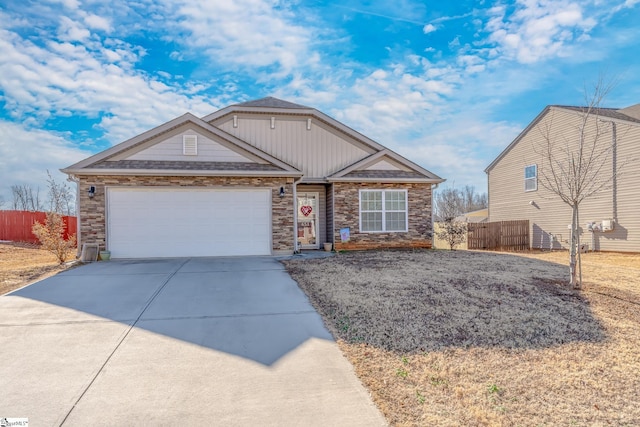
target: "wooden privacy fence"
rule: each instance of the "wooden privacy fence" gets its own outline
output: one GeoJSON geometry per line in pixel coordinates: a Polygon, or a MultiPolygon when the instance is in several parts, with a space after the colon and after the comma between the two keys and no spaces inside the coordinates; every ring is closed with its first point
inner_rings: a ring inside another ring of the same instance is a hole
{"type": "MultiPolygon", "coordinates": [[[[0,211],[0,240],[19,242],[39,243],[37,238],[32,232],[33,225],[37,222],[44,223],[46,219],[46,212],[16,211],[0,211]]],[[[77,218],[74,216],[62,216],[66,227],[64,238],[68,239],[69,235],[77,234],[77,218]]]]}
{"type": "Polygon", "coordinates": [[[506,221],[482,223],[468,223],[467,244],[469,249],[483,249],[513,251],[521,251],[530,249],[529,232],[529,220],[518,220],[516,221],[506,221]]]}

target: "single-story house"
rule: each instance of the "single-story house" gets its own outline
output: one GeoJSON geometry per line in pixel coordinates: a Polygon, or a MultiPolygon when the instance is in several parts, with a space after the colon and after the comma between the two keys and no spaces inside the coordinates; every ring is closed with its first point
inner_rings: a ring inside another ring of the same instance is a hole
{"type": "Polygon", "coordinates": [[[305,249],[319,249],[329,242],[336,250],[402,247],[430,248],[432,244],[432,187],[445,180],[316,109],[269,97],[227,107],[201,118],[188,113],[63,169],[78,184],[79,248],[86,243],[98,244],[100,248],[109,250],[114,258],[288,254],[305,249]]]}
{"type": "MultiPolygon", "coordinates": [[[[606,151],[604,155],[591,164],[591,169],[599,171],[593,182],[602,182],[603,189],[582,201],[579,208],[581,241],[591,250],[631,252],[640,252],[640,104],[621,109],[611,108],[599,108],[588,111],[585,107],[559,106],[555,105],[546,107],[485,170],[488,176],[489,222],[528,219],[530,225],[531,247],[543,249],[568,249],[570,240],[571,208],[545,186],[540,179],[551,176],[546,149],[550,148],[553,157],[562,161],[555,166],[559,172],[562,164],[567,171],[567,152],[575,148],[580,137],[580,130],[584,128],[584,139],[589,150],[593,141],[597,141],[595,153],[606,151]]],[[[592,151],[585,150],[585,155],[592,151]]]]}

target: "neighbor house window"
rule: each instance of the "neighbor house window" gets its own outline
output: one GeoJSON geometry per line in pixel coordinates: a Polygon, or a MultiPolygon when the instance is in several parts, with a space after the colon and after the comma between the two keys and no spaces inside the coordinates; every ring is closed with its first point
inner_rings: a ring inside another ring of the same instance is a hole
{"type": "Polygon", "coordinates": [[[360,231],[365,232],[407,232],[407,190],[360,190],[360,231]]]}
{"type": "Polygon", "coordinates": [[[537,191],[537,165],[531,165],[525,167],[525,191],[537,191]]]}

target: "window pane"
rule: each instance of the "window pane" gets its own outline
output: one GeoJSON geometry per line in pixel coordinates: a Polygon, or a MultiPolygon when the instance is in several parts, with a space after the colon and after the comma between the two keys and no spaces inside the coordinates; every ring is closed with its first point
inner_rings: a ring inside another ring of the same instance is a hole
{"type": "Polygon", "coordinates": [[[406,210],[405,192],[399,191],[386,191],[385,196],[385,210],[406,210]]]}
{"type": "Polygon", "coordinates": [[[382,212],[362,212],[361,215],[361,223],[362,231],[382,231],[382,212]]]}
{"type": "Polygon", "coordinates": [[[537,189],[537,182],[535,176],[534,178],[526,179],[525,180],[525,191],[532,191],[537,189]]]}
{"type": "Polygon", "coordinates": [[[382,192],[378,191],[365,191],[361,193],[361,210],[367,211],[380,210],[382,209],[382,192]]]}
{"type": "Polygon", "coordinates": [[[536,165],[531,165],[533,166],[529,166],[525,167],[525,179],[532,178],[536,177],[537,168],[536,165]]]}
{"type": "Polygon", "coordinates": [[[385,221],[386,231],[402,231],[406,230],[406,214],[403,212],[388,212],[385,217],[385,221]]]}

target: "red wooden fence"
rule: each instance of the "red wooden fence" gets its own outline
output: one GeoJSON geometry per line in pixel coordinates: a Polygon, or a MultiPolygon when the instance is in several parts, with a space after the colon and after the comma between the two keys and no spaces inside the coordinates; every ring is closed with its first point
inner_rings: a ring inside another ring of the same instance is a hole
{"type": "MultiPolygon", "coordinates": [[[[0,211],[0,240],[20,242],[39,243],[38,239],[33,235],[32,230],[33,225],[37,222],[44,223],[46,218],[46,212],[14,211],[0,211]]],[[[66,240],[69,235],[77,234],[77,218],[74,216],[62,216],[66,226],[64,237],[66,240]]]]}

